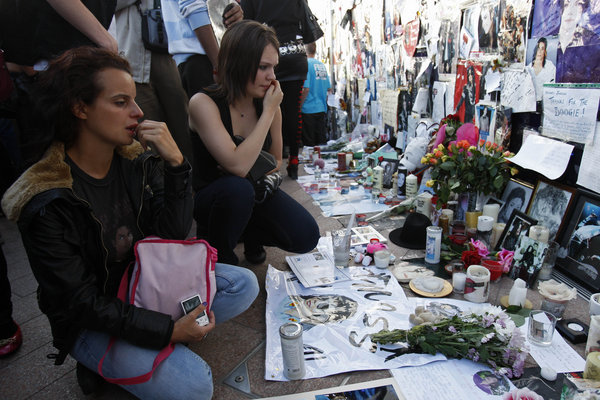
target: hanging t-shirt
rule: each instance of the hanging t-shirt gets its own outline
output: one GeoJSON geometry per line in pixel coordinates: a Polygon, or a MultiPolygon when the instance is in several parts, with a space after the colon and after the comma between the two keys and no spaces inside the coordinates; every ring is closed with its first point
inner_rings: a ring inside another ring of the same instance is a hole
{"type": "Polygon", "coordinates": [[[135,213],[124,182],[120,157],[114,157],[109,171],[106,177],[99,179],[90,176],[78,167],[68,156],[65,160],[71,168],[73,179],[73,189],[76,195],[90,203],[94,216],[101,222],[104,247],[108,250],[108,257],[109,271],[114,267],[124,269],[134,259],[133,244],[142,238],[142,234],[137,227],[135,213]]]}

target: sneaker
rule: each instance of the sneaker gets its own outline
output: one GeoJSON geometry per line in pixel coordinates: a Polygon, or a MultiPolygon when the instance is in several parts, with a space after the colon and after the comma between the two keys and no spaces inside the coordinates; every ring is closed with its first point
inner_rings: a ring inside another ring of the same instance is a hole
{"type": "Polygon", "coordinates": [[[17,324],[17,329],[13,336],[4,339],[0,339],[0,358],[7,356],[15,352],[19,349],[22,344],[23,339],[21,329],[17,324]]]}
{"type": "Polygon", "coordinates": [[[253,245],[251,246],[245,245],[245,249],[244,253],[246,260],[252,264],[256,265],[264,263],[266,259],[266,251],[262,245],[253,245]]]}

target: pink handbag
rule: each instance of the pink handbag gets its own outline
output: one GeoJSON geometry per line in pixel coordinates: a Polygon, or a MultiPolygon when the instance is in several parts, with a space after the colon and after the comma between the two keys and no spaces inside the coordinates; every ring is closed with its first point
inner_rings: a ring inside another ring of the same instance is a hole
{"type": "MultiPolygon", "coordinates": [[[[152,236],[136,242],[134,249],[136,258],[130,282],[128,282],[129,268],[125,271],[120,284],[118,297],[123,301],[144,308],[168,314],[176,321],[184,315],[181,302],[197,294],[207,303],[207,312],[209,311],[216,292],[215,266],[217,259],[217,250],[210,246],[206,241],[193,239],[187,240],[170,240],[152,236]]],[[[147,373],[136,377],[122,378],[108,378],[103,375],[102,370],[103,360],[117,338],[113,337],[110,341],[107,349],[98,366],[98,373],[108,382],[121,385],[126,385],[142,383],[149,380],[157,366],[174,351],[174,343],[170,344],[159,352],[154,362],[151,370],[147,373]]]]}

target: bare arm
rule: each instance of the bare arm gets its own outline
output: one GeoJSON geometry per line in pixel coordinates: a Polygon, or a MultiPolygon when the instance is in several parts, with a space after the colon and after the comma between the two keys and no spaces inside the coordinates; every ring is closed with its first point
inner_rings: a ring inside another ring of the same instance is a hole
{"type": "Polygon", "coordinates": [[[301,109],[306,99],[309,92],[309,88],[307,87],[303,87],[302,90],[300,98],[300,107],[301,109]]]}
{"type": "Polygon", "coordinates": [[[213,25],[204,25],[199,27],[194,30],[196,36],[202,46],[213,66],[213,69],[216,69],[218,64],[218,55],[219,49],[218,44],[216,40],[212,26],[213,25]]]}
{"type": "Polygon", "coordinates": [[[108,32],[85,5],[79,0],[46,0],[53,9],[69,23],[92,41],[99,46],[114,52],[118,52],[118,46],[116,41],[108,32]]]}
{"type": "Polygon", "coordinates": [[[269,153],[273,155],[277,162],[277,167],[268,173],[278,172],[281,167],[282,163],[282,151],[283,147],[282,130],[282,117],[281,110],[282,109],[278,108],[275,114],[269,131],[272,141],[272,143],[269,149],[269,153]]]}
{"type": "Polygon", "coordinates": [[[199,136],[209,152],[223,169],[230,173],[241,177],[245,177],[253,165],[264,143],[267,133],[271,127],[283,96],[278,81],[272,85],[268,90],[263,103],[263,112],[253,129],[240,145],[236,146],[224,126],[217,106],[211,98],[203,93],[198,93],[191,98],[189,108],[190,126],[199,136]]]}
{"type": "Polygon", "coordinates": [[[235,5],[224,15],[225,22],[225,26],[228,28],[236,22],[237,22],[243,19],[244,15],[243,11],[240,5],[236,2],[234,2],[230,3],[235,5]]]}

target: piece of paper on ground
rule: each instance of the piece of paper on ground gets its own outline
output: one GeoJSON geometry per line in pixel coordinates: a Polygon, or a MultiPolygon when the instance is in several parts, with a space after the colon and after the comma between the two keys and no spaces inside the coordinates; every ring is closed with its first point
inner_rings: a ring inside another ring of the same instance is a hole
{"type": "Polygon", "coordinates": [[[471,399],[502,399],[503,395],[515,388],[508,378],[495,378],[488,366],[468,360],[451,359],[444,361],[440,361],[421,366],[400,368],[392,370],[392,374],[396,380],[405,398],[413,400],[427,400],[431,399],[442,400],[471,399]]]}

